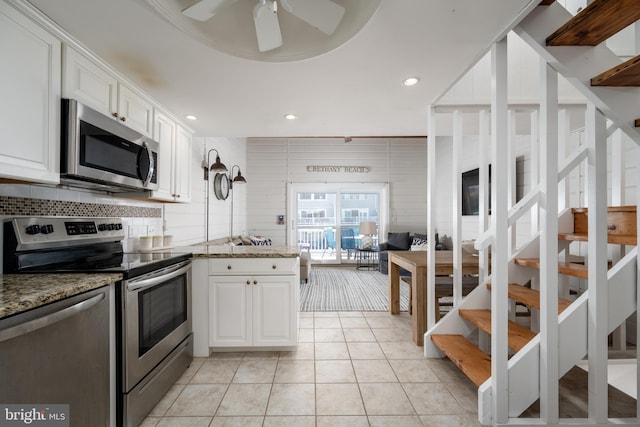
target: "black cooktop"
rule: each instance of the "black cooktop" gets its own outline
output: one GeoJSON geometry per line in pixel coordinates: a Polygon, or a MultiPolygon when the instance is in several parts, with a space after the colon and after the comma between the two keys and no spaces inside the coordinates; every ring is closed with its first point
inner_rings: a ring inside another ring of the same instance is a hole
{"type": "Polygon", "coordinates": [[[124,252],[122,242],[124,235],[122,220],[115,218],[24,217],[17,217],[4,223],[4,237],[3,270],[4,274],[17,273],[67,273],[71,272],[82,273],[111,272],[122,273],[126,279],[137,276],[190,259],[191,253],[159,252],[124,252]]]}

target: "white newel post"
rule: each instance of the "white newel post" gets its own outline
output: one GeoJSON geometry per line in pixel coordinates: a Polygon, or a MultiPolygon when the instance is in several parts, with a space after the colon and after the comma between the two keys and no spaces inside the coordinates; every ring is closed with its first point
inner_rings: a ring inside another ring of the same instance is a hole
{"type": "Polygon", "coordinates": [[[452,209],[453,227],[452,231],[453,251],[453,306],[457,307],[462,298],[462,288],[461,265],[462,261],[461,254],[461,206],[461,176],[460,157],[462,153],[463,116],[460,110],[455,110],[453,114],[453,136],[452,159],[453,206],[452,209]]]}
{"type": "MultiPolygon", "coordinates": [[[[435,265],[435,233],[434,208],[433,210],[436,184],[436,135],[437,131],[436,126],[437,114],[434,107],[430,106],[429,111],[429,115],[427,147],[427,219],[428,241],[427,265],[431,266],[435,265]]],[[[427,330],[431,329],[435,323],[435,270],[432,268],[427,268],[427,301],[428,305],[427,316],[427,330]]],[[[428,347],[424,346],[425,350],[428,347]]]]}
{"type": "Polygon", "coordinates": [[[559,415],[558,388],[558,291],[558,103],[558,78],[555,70],[542,59],[540,74],[541,97],[540,132],[541,142],[540,146],[541,158],[541,197],[540,270],[540,335],[540,401],[541,419],[546,424],[557,424],[559,415]]]}
{"type": "Polygon", "coordinates": [[[589,294],[588,307],[588,343],[589,369],[588,392],[590,421],[597,423],[606,423],[608,418],[608,385],[607,376],[608,354],[608,335],[607,246],[607,198],[606,127],[605,118],[593,103],[588,103],[586,115],[586,145],[588,152],[587,165],[589,213],[588,218],[588,290],[589,294]]]}
{"type": "MultiPolygon", "coordinates": [[[[507,345],[508,331],[507,327],[508,315],[508,259],[509,255],[508,208],[508,182],[504,179],[493,179],[491,184],[492,188],[492,229],[495,234],[492,249],[492,282],[491,302],[492,316],[491,357],[492,379],[492,410],[494,423],[505,423],[508,419],[508,350],[507,345]]],[[[508,172],[508,125],[507,96],[508,78],[507,69],[507,37],[492,46],[491,53],[492,115],[492,160],[494,164],[494,173],[496,177],[508,172]]]]}

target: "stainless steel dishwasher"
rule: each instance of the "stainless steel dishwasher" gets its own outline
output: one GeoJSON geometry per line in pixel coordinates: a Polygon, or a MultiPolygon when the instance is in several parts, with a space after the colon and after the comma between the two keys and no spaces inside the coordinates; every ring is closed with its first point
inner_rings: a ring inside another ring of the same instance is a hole
{"type": "Polygon", "coordinates": [[[70,426],[110,426],[110,365],[109,342],[110,314],[110,288],[106,286],[0,320],[0,403],[5,404],[70,404],[70,426]]]}

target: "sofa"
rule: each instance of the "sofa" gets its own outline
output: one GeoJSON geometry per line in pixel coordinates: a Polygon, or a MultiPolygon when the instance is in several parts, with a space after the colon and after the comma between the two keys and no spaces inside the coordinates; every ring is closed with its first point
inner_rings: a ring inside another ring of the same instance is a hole
{"type": "MultiPolygon", "coordinates": [[[[418,233],[410,234],[410,232],[390,232],[387,236],[387,240],[379,245],[379,258],[378,271],[384,274],[388,274],[388,250],[393,250],[404,251],[413,249],[426,250],[427,235],[418,233]]],[[[436,234],[436,250],[441,249],[441,246],[438,240],[438,234],[436,234]]],[[[410,275],[408,271],[401,269],[400,275],[410,275]]]]}

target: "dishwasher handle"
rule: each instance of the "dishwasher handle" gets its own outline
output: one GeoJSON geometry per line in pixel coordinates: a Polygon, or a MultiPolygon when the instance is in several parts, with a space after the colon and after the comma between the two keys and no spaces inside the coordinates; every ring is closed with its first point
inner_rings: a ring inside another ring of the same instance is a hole
{"type": "Polygon", "coordinates": [[[0,331],[0,343],[20,336],[61,321],[81,312],[89,309],[104,299],[105,295],[103,292],[59,311],[52,313],[0,331]]]}

